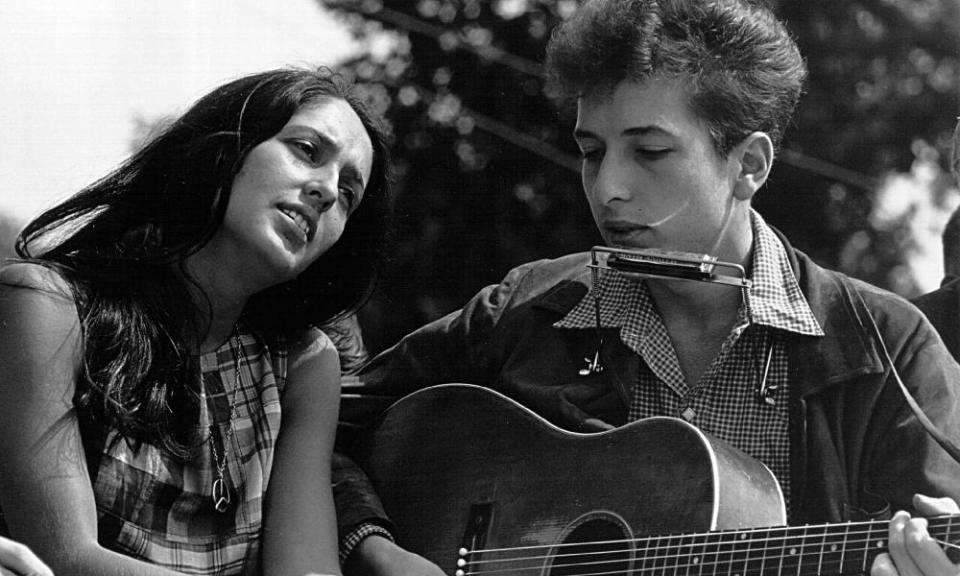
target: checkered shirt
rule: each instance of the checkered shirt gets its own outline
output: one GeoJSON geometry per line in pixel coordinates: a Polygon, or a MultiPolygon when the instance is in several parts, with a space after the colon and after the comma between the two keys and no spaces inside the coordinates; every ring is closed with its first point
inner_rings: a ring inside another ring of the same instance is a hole
{"type": "MultiPolygon", "coordinates": [[[[751,210],[754,243],[751,285],[748,296],[749,308],[742,302],[734,327],[722,345],[719,353],[697,383],[691,385],[685,381],[674,348],[645,283],[630,281],[615,271],[604,271],[596,287],[600,295],[600,326],[620,329],[620,340],[642,358],[640,374],[633,390],[628,416],[631,421],[657,415],[667,415],[683,418],[719,439],[764,462],[778,479],[789,508],[790,478],[788,412],[788,359],[782,331],[821,337],[823,332],[802,294],[782,244],[758,214],[751,210]]],[[[593,295],[589,294],[555,326],[559,328],[578,329],[596,329],[596,317],[593,295]]]]}
{"type": "Polygon", "coordinates": [[[211,492],[217,469],[208,440],[189,463],[178,462],[158,447],[146,443],[136,452],[123,441],[113,442],[115,431],[108,434],[94,484],[101,544],[120,553],[161,565],[185,574],[224,575],[258,574],[263,516],[262,509],[281,420],[280,399],[286,379],[288,353],[282,343],[270,347],[253,334],[241,331],[218,349],[199,357],[205,390],[201,394],[200,424],[205,431],[215,421],[221,439],[226,438],[228,426],[234,427],[227,452],[225,480],[231,491],[232,504],[224,514],[214,510],[211,492]],[[230,419],[232,395],[236,395],[234,415],[230,419]],[[239,387],[233,391],[239,362],[239,387]]]}

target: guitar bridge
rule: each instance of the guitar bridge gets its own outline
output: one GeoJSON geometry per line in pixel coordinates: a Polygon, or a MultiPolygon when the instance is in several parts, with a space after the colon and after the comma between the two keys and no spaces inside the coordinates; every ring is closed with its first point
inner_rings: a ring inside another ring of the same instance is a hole
{"type": "Polygon", "coordinates": [[[481,553],[485,546],[493,515],[493,502],[484,502],[482,503],[475,503],[471,505],[467,523],[461,543],[459,554],[457,576],[464,576],[471,563],[479,560],[481,553]]]}

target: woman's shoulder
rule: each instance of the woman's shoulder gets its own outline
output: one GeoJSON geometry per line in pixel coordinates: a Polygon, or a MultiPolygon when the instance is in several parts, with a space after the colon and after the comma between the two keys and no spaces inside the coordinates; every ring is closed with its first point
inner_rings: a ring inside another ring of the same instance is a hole
{"type": "Polygon", "coordinates": [[[325,332],[318,328],[311,327],[302,330],[288,337],[286,342],[289,354],[291,358],[295,358],[314,357],[332,354],[336,355],[336,348],[332,340],[325,332]]]}
{"type": "Polygon", "coordinates": [[[71,298],[73,294],[69,284],[61,272],[51,265],[34,261],[14,259],[0,261],[0,288],[24,288],[31,289],[57,296],[71,298]]]}
{"type": "Polygon", "coordinates": [[[316,328],[310,328],[299,331],[288,338],[288,375],[294,380],[302,376],[312,377],[321,374],[328,376],[332,373],[339,375],[339,362],[335,346],[329,337],[322,331],[316,328]]]}
{"type": "MultiPolygon", "coordinates": [[[[45,370],[53,371],[61,358],[73,365],[77,362],[83,346],[81,322],[71,288],[66,279],[51,267],[27,261],[5,261],[0,267],[0,321],[5,329],[0,332],[0,364],[13,358],[19,363],[33,363],[45,370]]],[[[48,378],[44,381],[53,385],[55,378],[48,378]]]]}

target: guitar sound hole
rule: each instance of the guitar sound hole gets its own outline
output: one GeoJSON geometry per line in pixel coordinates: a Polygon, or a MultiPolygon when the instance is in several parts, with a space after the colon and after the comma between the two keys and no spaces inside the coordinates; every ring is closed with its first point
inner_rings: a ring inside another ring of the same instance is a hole
{"type": "Polygon", "coordinates": [[[568,533],[559,546],[554,547],[546,576],[578,576],[588,574],[600,574],[613,576],[629,574],[632,556],[629,531],[619,522],[604,518],[587,520],[579,524],[568,533]]]}

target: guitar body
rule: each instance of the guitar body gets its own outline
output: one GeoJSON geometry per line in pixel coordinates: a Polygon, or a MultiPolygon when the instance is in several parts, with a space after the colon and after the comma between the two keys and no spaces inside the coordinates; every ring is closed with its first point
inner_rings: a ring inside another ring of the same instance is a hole
{"type": "Polygon", "coordinates": [[[615,570],[565,567],[565,552],[575,545],[580,566],[586,552],[603,559],[604,550],[630,546],[622,541],[639,536],[784,525],[785,511],[780,488],[768,469],[746,455],[716,441],[680,419],[650,418],[605,433],[577,434],[561,430],[505,396],[482,387],[458,384],[437,386],[411,394],[393,405],[375,425],[364,432],[353,455],[374,483],[396,528],[397,543],[430,559],[451,575],[457,568],[458,548],[488,551],[467,557],[466,573],[477,560],[496,561],[496,549],[530,547],[522,563],[493,566],[503,572],[555,576],[564,574],[627,573],[635,564],[634,556],[614,566],[615,570]]]}

